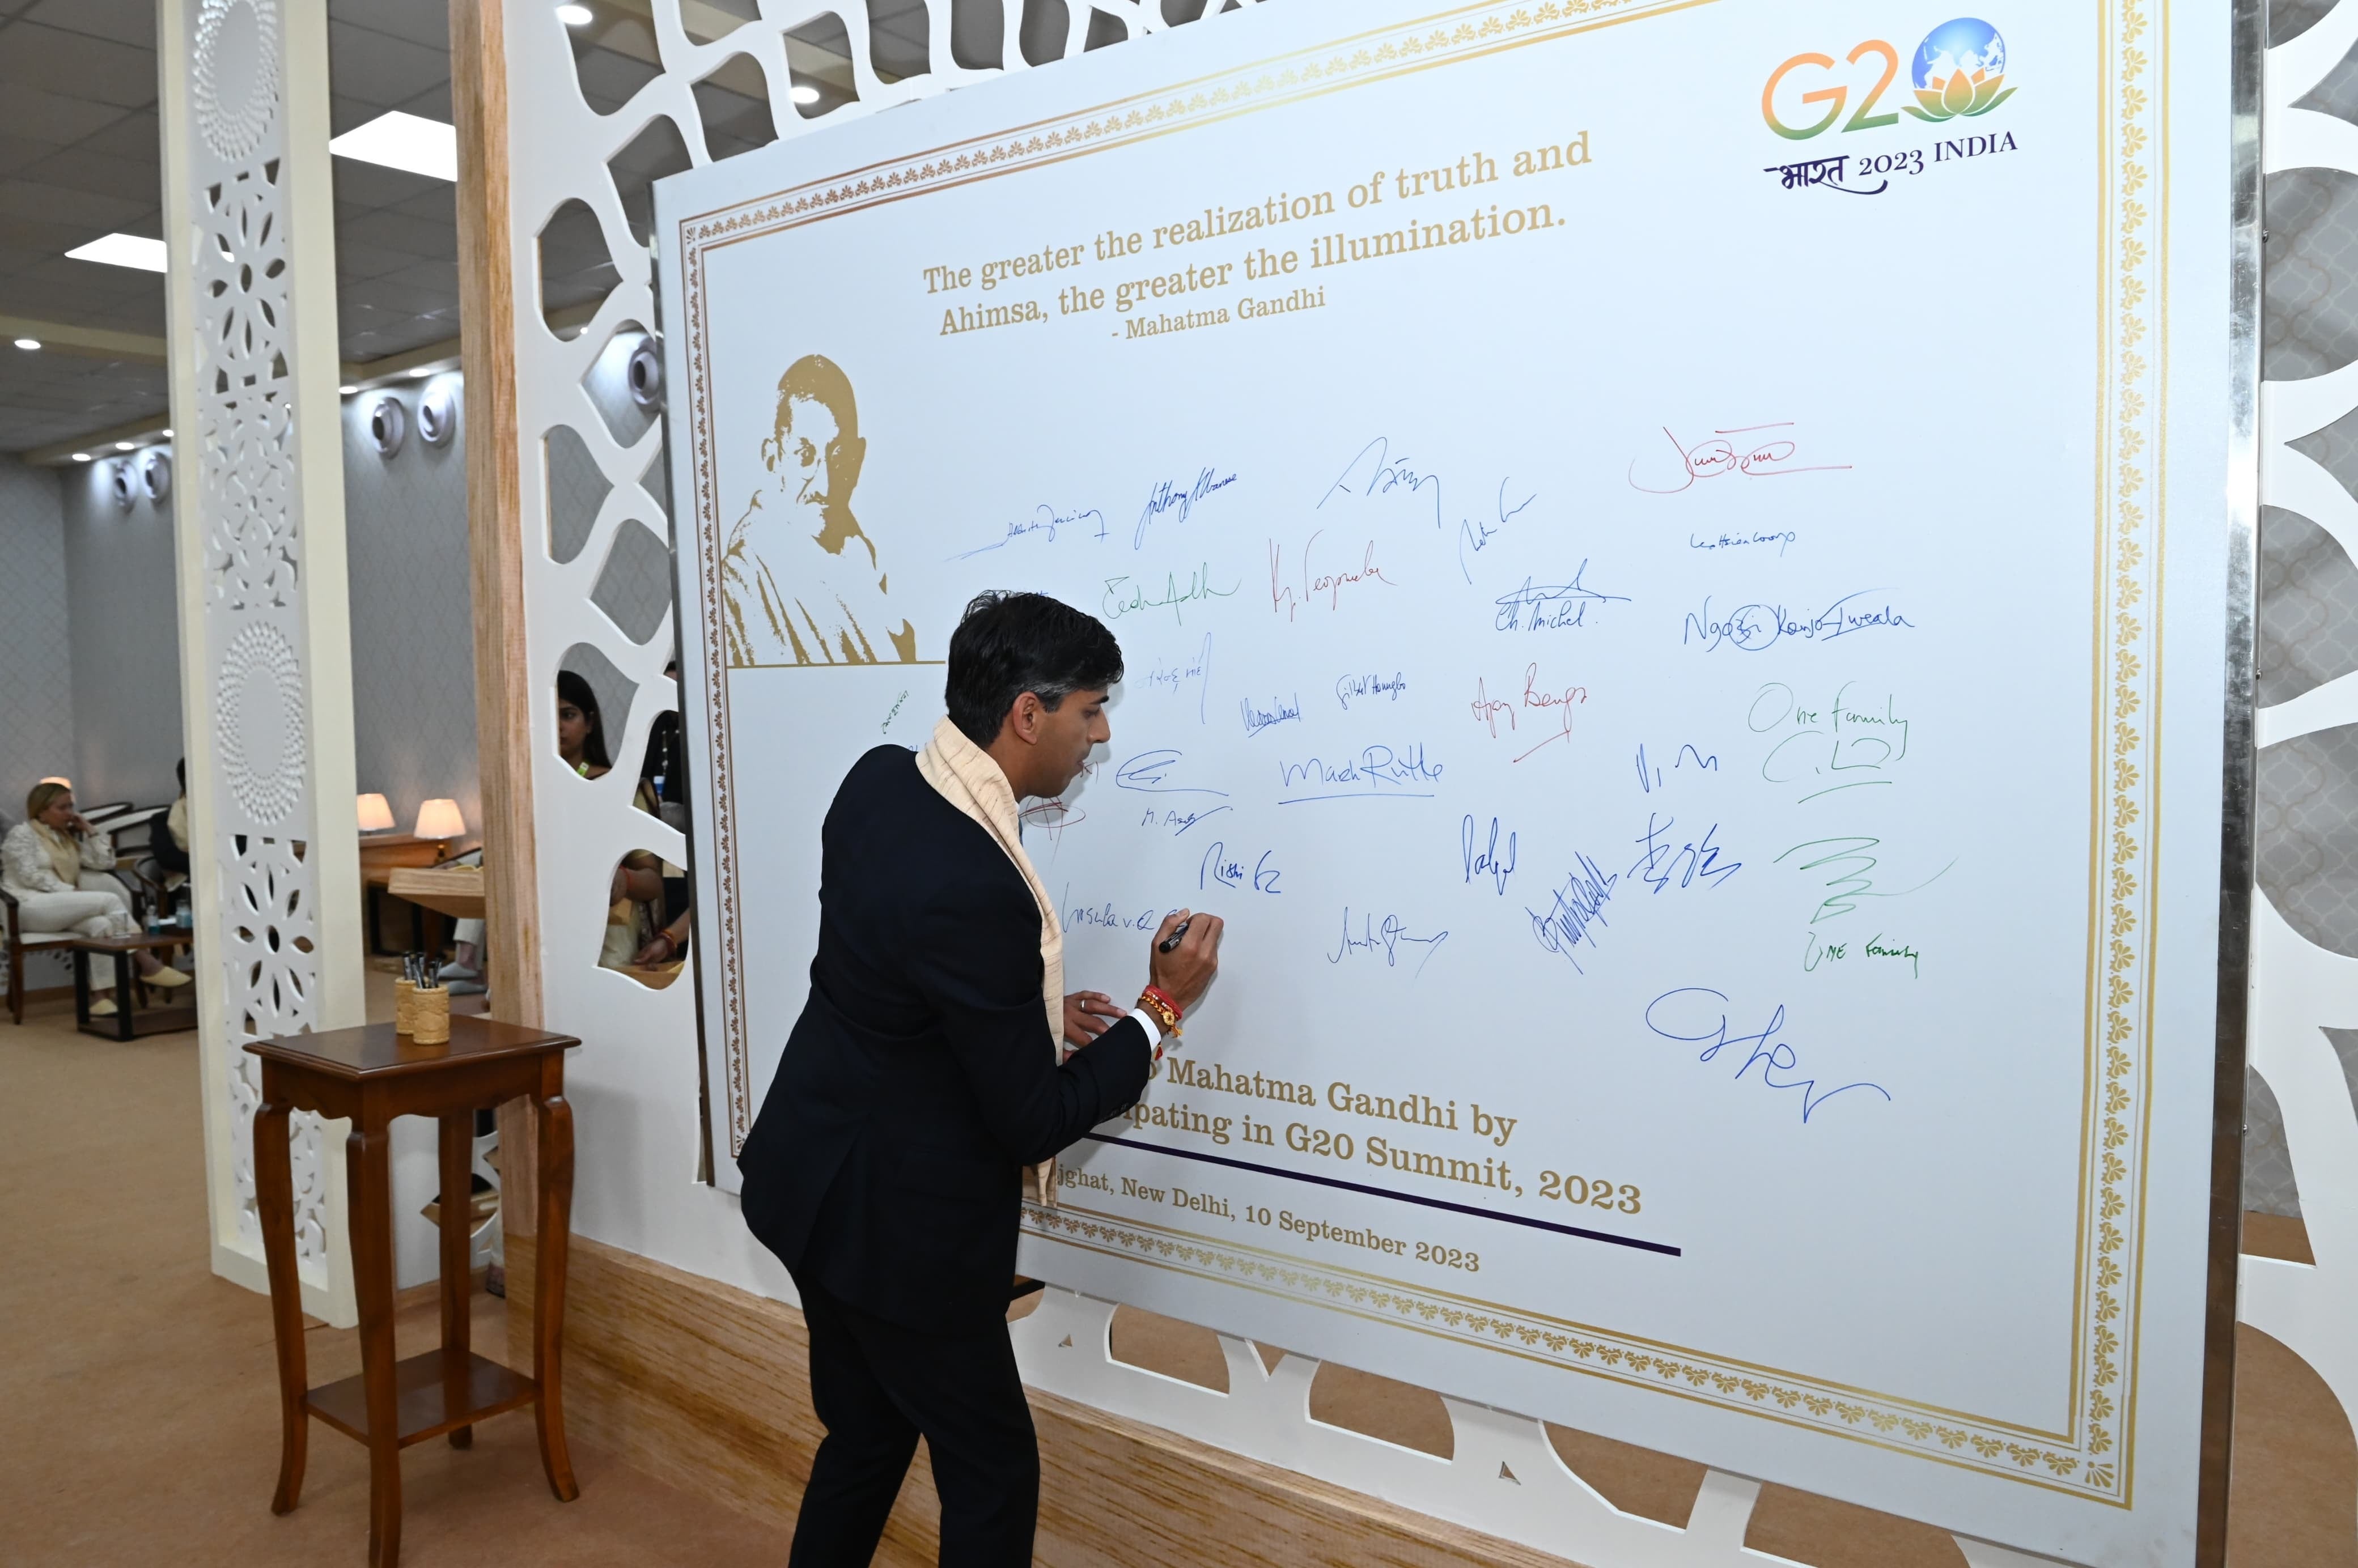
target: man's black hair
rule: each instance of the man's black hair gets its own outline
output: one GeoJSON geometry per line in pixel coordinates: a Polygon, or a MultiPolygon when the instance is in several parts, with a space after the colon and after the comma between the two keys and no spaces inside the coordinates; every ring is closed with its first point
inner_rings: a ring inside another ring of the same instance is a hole
{"type": "Polygon", "coordinates": [[[946,700],[949,719],[978,746],[989,747],[1020,695],[1032,692],[1053,712],[1071,692],[1109,687],[1123,678],[1123,657],[1113,633],[1098,619],[1041,593],[993,591],[976,596],[968,605],[949,642],[946,700]]]}

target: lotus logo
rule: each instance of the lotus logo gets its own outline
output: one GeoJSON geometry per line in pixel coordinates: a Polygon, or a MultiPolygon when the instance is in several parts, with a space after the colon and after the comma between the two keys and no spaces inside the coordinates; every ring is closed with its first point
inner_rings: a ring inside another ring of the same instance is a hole
{"type": "Polygon", "coordinates": [[[1978,116],[1995,108],[2015,91],[2003,85],[2006,51],[2004,38],[1991,25],[1977,18],[1961,17],[1937,27],[1920,45],[1913,59],[1912,75],[1917,104],[1905,106],[1908,113],[1924,121],[1939,123],[1961,116],[1978,116]]]}

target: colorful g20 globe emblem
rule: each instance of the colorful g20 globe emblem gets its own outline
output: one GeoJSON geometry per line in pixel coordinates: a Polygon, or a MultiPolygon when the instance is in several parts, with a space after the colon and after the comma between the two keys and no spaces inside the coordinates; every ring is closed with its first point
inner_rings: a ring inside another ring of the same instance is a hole
{"type": "Polygon", "coordinates": [[[2002,84],[2007,59],[2005,39],[1990,24],[1974,17],[1959,17],[1931,30],[1914,55],[1911,75],[1918,104],[1905,106],[1908,113],[1931,123],[1986,114],[2013,93],[2002,84]]]}
{"type": "MultiPolygon", "coordinates": [[[[1842,61],[1814,50],[1795,55],[1773,70],[1763,90],[1761,107],[1767,124],[1780,136],[1794,140],[1811,139],[1839,125],[1843,133],[1875,129],[1899,124],[1899,113],[1877,107],[1898,82],[1902,61],[1898,50],[1887,40],[1871,38],[1851,49],[1842,61]]],[[[1974,17],[1957,17],[1934,28],[1915,51],[1910,74],[1917,103],[1901,105],[1909,114],[1931,124],[1987,114],[2014,92],[2004,84],[2007,51],[2004,38],[1991,24],[1974,17]]]]}

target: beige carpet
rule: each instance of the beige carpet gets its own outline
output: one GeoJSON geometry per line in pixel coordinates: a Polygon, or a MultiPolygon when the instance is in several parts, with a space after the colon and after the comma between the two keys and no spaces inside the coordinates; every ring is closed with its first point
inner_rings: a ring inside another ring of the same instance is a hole
{"type": "MultiPolygon", "coordinates": [[[[283,1519],[267,1510],[278,1463],[275,1363],[265,1303],[209,1273],[194,1034],[117,1044],[75,1033],[69,1003],[39,1003],[24,1026],[0,1028],[0,1563],[8,1568],[103,1568],[130,1563],[312,1565],[364,1560],[366,1471],[360,1445],[315,1422],[303,1506],[283,1519]]],[[[783,1562],[784,1532],[662,1484],[576,1443],[579,1500],[559,1505],[542,1481],[529,1416],[519,1411],[485,1422],[467,1453],[427,1443],[406,1453],[404,1562],[414,1568],[469,1564],[726,1568],[783,1562]]],[[[2358,1443],[2322,1381],[2280,1345],[2244,1331],[2233,1559],[2241,1567],[2358,1568],[2358,1443]]],[[[1963,1555],[1942,1531],[1781,1488],[1765,1487],[1747,1543],[1823,1568],[1962,1568],[1963,1555]]],[[[1682,1524],[1701,1471],[1686,1462],[1574,1432],[1554,1433],[1559,1451],[1621,1508],[1682,1524]]],[[[1320,1418],[1439,1453],[1450,1443],[1438,1399],[1424,1391],[1330,1366],[1313,1396],[1320,1418]]],[[[1127,1313],[1117,1322],[1116,1354],[1195,1381],[1226,1382],[1208,1333],[1127,1313]]],[[[354,1336],[315,1326],[308,1336],[312,1382],[358,1370],[354,1336]]],[[[2306,1259],[2306,1240],[2296,1220],[2253,1227],[2252,1249],[2306,1259]]],[[[430,1346],[438,1329],[430,1298],[406,1306],[397,1333],[404,1355],[430,1346]]],[[[478,1295],[474,1346],[495,1357],[505,1345],[503,1303],[478,1295]]]]}
{"type": "MultiPolygon", "coordinates": [[[[205,1187],[193,1034],[166,1035],[122,1044],[73,1033],[70,1004],[48,1002],[18,1027],[0,1024],[0,1563],[10,1568],[109,1568],[137,1563],[289,1565],[365,1562],[367,1476],[361,1445],[314,1422],[302,1507],[284,1519],[269,1513],[279,1450],[275,1359],[265,1301],[211,1275],[205,1248],[205,1187]]],[[[404,1454],[406,1566],[728,1568],[782,1563],[787,1543],[779,1532],[575,1446],[579,1500],[560,1505],[545,1486],[528,1412],[509,1413],[480,1425],[471,1452],[425,1443],[404,1454]]],[[[308,1336],[311,1381],[324,1382],[359,1370],[355,1336],[316,1326],[308,1336]]],[[[405,1356],[432,1345],[438,1326],[430,1299],[406,1307],[396,1333],[405,1356]]],[[[473,1342],[496,1358],[506,1341],[499,1300],[478,1295],[473,1342]]]]}

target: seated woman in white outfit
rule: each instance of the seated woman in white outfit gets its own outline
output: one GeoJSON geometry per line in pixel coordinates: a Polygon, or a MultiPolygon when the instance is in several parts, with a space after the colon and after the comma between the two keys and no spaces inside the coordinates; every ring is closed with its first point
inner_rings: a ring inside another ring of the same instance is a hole
{"type": "MultiPolygon", "coordinates": [[[[115,863],[111,839],[94,832],[74,808],[70,786],[47,781],[32,789],[27,800],[27,819],[0,838],[0,883],[18,901],[20,926],[27,932],[75,932],[87,936],[132,935],[137,931],[121,883],[106,873],[115,863]]],[[[135,956],[145,982],[168,988],[190,984],[189,976],[161,964],[151,951],[135,956]]],[[[110,1016],[117,1011],[111,985],[101,982],[108,968],[92,966],[93,1016],[110,1016]]]]}

